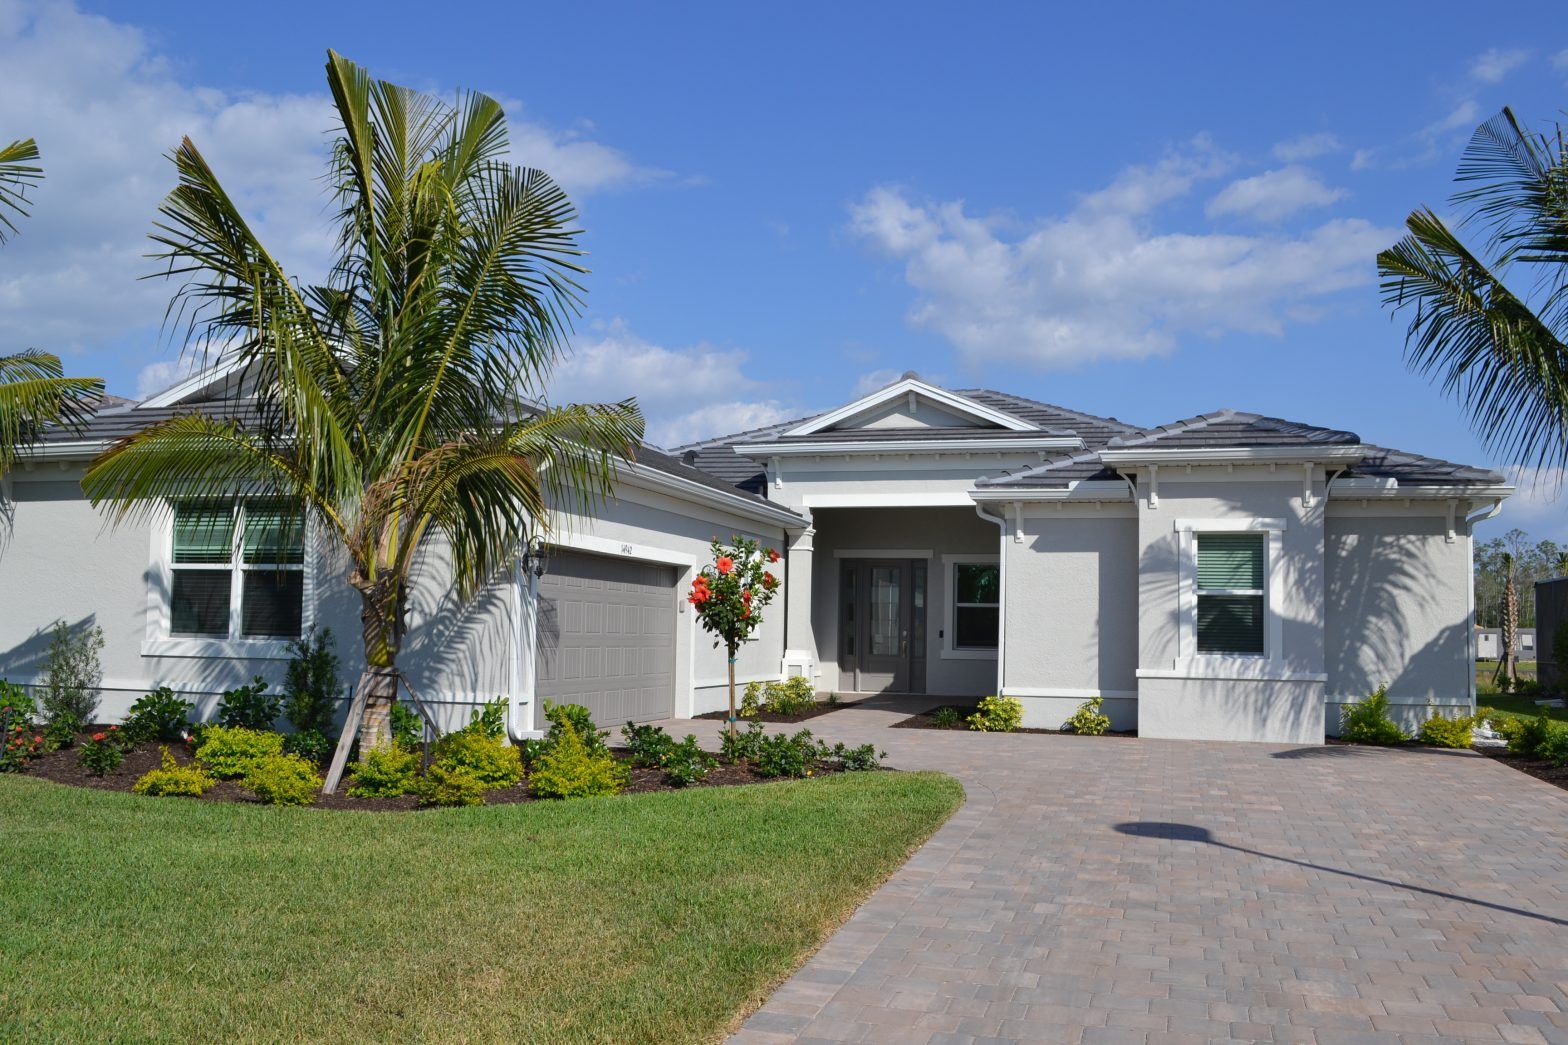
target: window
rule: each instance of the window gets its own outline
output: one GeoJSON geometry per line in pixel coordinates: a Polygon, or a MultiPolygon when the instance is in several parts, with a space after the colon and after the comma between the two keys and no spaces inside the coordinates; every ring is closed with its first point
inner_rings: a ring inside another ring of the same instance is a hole
{"type": "Polygon", "coordinates": [[[956,563],[953,570],[953,585],[952,648],[962,650],[995,650],[998,646],[1000,569],[996,564],[956,563]]]}
{"type": "Polygon", "coordinates": [[[1264,653],[1264,533],[1198,533],[1196,558],[1197,598],[1197,653],[1202,654],[1255,655],[1264,653]]]}
{"type": "Polygon", "coordinates": [[[236,639],[298,638],[302,629],[304,582],[304,515],[295,507],[275,501],[247,500],[238,502],[178,502],[174,507],[170,604],[170,631],[173,636],[236,639]]]}

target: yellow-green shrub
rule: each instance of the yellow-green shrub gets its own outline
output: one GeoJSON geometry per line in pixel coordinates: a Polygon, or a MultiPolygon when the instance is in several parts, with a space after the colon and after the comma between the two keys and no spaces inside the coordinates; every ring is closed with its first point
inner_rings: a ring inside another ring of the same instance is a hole
{"type": "Polygon", "coordinates": [[[609,752],[589,752],[574,728],[569,724],[564,724],[552,749],[542,757],[530,778],[533,794],[543,798],[574,798],[616,794],[625,786],[629,773],[609,752]]]}
{"type": "Polygon", "coordinates": [[[489,790],[516,785],[523,777],[523,768],[519,750],[499,738],[466,729],[443,736],[437,743],[433,752],[433,763],[449,770],[459,768],[467,770],[489,790]]]}
{"type": "Polygon", "coordinates": [[[483,804],[486,787],[470,770],[460,766],[449,767],[433,763],[427,771],[426,776],[416,784],[415,791],[423,805],[448,806],[470,806],[483,804]]]}
{"type": "Polygon", "coordinates": [[[976,712],[970,715],[967,720],[971,730],[986,732],[1008,732],[1016,730],[1021,724],[1023,707],[1018,698],[994,696],[987,696],[980,701],[976,712]]]}
{"type": "Polygon", "coordinates": [[[312,805],[323,783],[314,766],[306,759],[297,755],[280,753],[251,763],[242,781],[243,786],[255,793],[260,800],[268,804],[290,806],[312,805]]]}
{"type": "Polygon", "coordinates": [[[404,795],[414,789],[419,765],[419,756],[394,744],[372,749],[349,767],[351,778],[348,794],[355,797],[394,797],[404,795]]]}
{"type": "Polygon", "coordinates": [[[1474,727],[1494,713],[1488,708],[1483,708],[1473,714],[1449,718],[1434,710],[1421,727],[1419,739],[1424,744],[1444,748],[1465,749],[1472,745],[1474,727]]]}
{"type": "Polygon", "coordinates": [[[1111,719],[1100,711],[1103,697],[1095,696],[1078,706],[1068,723],[1068,727],[1076,734],[1102,736],[1109,728],[1111,719]]]}
{"type": "Polygon", "coordinates": [[[161,767],[148,772],[136,781],[132,789],[134,793],[150,796],[200,796],[216,784],[214,780],[199,764],[179,765],[166,746],[161,751],[161,767]]]}
{"type": "Polygon", "coordinates": [[[282,754],[284,738],[280,734],[241,727],[214,726],[202,730],[195,756],[217,779],[243,778],[255,763],[282,754]]]}

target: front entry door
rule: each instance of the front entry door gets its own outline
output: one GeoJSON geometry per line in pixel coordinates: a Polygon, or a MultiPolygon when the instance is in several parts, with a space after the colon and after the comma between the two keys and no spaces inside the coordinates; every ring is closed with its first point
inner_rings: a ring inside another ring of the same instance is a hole
{"type": "Polygon", "coordinates": [[[841,670],[855,692],[924,692],[925,685],[926,562],[918,560],[845,560],[841,570],[841,670]]]}

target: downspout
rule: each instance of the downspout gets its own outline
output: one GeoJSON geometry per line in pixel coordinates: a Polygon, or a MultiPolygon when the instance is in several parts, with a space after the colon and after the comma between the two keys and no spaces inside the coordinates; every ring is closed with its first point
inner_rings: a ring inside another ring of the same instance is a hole
{"type": "Polygon", "coordinates": [[[1007,533],[1008,521],[1005,514],[997,516],[986,513],[984,503],[976,501],[975,508],[977,515],[981,518],[996,524],[999,528],[999,556],[998,597],[1001,608],[997,642],[997,668],[996,693],[998,697],[1004,695],[1005,659],[1005,640],[1007,613],[1007,589],[1006,584],[1008,549],[1007,533]]]}

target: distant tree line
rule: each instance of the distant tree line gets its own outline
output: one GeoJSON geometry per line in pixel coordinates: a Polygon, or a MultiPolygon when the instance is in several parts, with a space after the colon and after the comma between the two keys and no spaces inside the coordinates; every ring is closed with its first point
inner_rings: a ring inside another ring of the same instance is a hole
{"type": "Polygon", "coordinates": [[[1501,628],[1503,620],[1508,578],[1512,571],[1518,598],[1518,627],[1531,628],[1536,626],[1533,584],[1568,575],[1568,548],[1548,539],[1532,543],[1525,531],[1515,528],[1500,537],[1476,544],[1474,564],[1475,607],[1478,626],[1489,628],[1501,628]]]}

